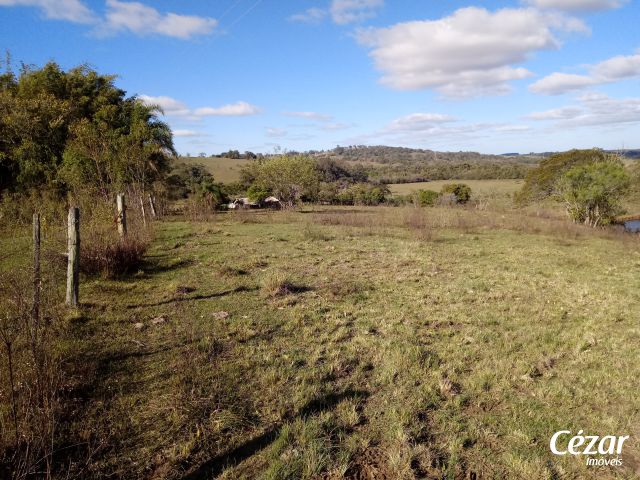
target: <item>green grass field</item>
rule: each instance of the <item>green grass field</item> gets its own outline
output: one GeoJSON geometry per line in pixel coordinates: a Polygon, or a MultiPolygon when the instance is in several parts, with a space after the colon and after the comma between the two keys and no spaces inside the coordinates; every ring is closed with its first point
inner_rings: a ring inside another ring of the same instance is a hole
{"type": "Polygon", "coordinates": [[[510,196],[521,188],[523,184],[524,180],[494,180],[442,180],[427,182],[396,184],[389,185],[392,193],[399,195],[407,195],[419,189],[433,190],[439,193],[443,185],[453,183],[464,183],[470,186],[474,195],[487,197],[490,196],[510,196]]]}
{"type": "MultiPolygon", "coordinates": [[[[457,209],[319,208],[295,212],[221,214],[209,223],[167,221],[156,224],[156,238],[139,272],[122,280],[86,280],[81,289],[82,316],[71,324],[72,352],[82,366],[75,374],[86,399],[78,405],[68,436],[70,442],[84,442],[94,451],[83,478],[185,478],[262,479],[335,478],[374,479],[453,478],[635,478],[640,468],[637,347],[640,341],[640,243],[628,235],[597,233],[556,219],[457,209]],[[623,467],[586,467],[584,457],[554,456],[549,450],[550,435],[560,429],[632,436],[623,453],[623,467]]],[[[1,242],[7,253],[21,244],[7,238],[1,242]]]]}
{"type": "Polygon", "coordinates": [[[240,171],[243,166],[247,164],[251,160],[241,159],[220,158],[212,157],[206,157],[202,158],[198,157],[180,157],[179,162],[189,164],[199,164],[204,165],[209,172],[213,176],[215,180],[224,183],[228,183],[240,180],[240,171]]]}

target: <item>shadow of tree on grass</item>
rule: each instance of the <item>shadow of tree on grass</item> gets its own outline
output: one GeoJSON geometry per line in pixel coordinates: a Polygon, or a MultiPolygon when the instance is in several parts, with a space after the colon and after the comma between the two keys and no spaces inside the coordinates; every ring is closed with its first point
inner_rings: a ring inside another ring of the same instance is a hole
{"type": "Polygon", "coordinates": [[[369,394],[365,391],[349,389],[340,393],[332,393],[312,400],[305,405],[294,415],[289,416],[260,435],[207,461],[183,477],[186,480],[201,480],[214,478],[222,473],[226,468],[237,465],[270,445],[278,436],[280,430],[285,422],[314,415],[334,408],[337,404],[346,399],[367,398],[369,394]]]}

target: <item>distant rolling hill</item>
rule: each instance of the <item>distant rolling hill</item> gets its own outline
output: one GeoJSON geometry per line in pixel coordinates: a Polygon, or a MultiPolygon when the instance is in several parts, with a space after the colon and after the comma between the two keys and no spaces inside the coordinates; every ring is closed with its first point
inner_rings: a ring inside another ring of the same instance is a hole
{"type": "Polygon", "coordinates": [[[211,157],[180,157],[178,161],[179,163],[190,164],[199,164],[204,166],[213,176],[216,181],[228,183],[240,180],[240,171],[242,167],[252,161],[247,159],[238,159],[211,157]]]}
{"type": "MultiPolygon", "coordinates": [[[[401,183],[448,179],[510,179],[523,178],[527,170],[536,165],[542,159],[556,152],[547,152],[523,154],[515,153],[507,153],[499,155],[483,154],[475,152],[438,152],[430,150],[383,146],[351,146],[322,151],[311,151],[305,153],[318,159],[332,160],[350,167],[364,170],[371,179],[391,183],[401,183]]],[[[239,180],[242,167],[253,161],[248,159],[234,159],[223,157],[180,157],[178,162],[188,164],[201,164],[220,182],[227,183],[239,180]]],[[[627,149],[608,152],[617,153],[630,160],[640,159],[640,149],[627,149]]]]}

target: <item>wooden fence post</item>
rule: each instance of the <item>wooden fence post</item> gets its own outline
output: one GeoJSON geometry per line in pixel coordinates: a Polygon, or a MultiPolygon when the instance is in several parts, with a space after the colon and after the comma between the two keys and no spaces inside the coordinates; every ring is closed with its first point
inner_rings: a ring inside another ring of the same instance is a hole
{"type": "Polygon", "coordinates": [[[142,193],[139,198],[140,202],[141,211],[143,223],[143,225],[146,229],[147,224],[146,217],[145,205],[144,196],[142,193]]]}
{"type": "Polygon", "coordinates": [[[68,224],[68,263],[67,276],[66,305],[76,307],[79,302],[79,271],[80,249],[80,212],[78,207],[73,207],[69,209],[68,224]]]}
{"type": "Polygon", "coordinates": [[[127,234],[126,209],[125,199],[124,194],[118,194],[116,199],[117,205],[117,224],[118,232],[121,238],[125,237],[127,234]]]}
{"type": "Polygon", "coordinates": [[[149,195],[148,193],[148,198],[150,206],[150,209],[151,215],[153,219],[157,218],[157,213],[155,205],[154,198],[151,193],[149,195]]]}
{"type": "Polygon", "coordinates": [[[40,214],[34,214],[33,217],[33,298],[32,315],[35,329],[37,330],[39,321],[40,313],[41,283],[41,263],[40,259],[41,255],[41,237],[40,214]]]}

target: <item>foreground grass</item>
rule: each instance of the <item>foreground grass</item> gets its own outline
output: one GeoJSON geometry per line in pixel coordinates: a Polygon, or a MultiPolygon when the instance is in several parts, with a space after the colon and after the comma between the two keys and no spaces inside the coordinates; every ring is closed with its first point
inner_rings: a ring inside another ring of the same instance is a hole
{"type": "Polygon", "coordinates": [[[157,239],[138,275],[117,281],[94,280],[83,285],[84,316],[73,324],[82,366],[75,366],[78,386],[71,396],[79,411],[68,433],[70,443],[83,442],[71,468],[85,477],[156,478],[393,478],[635,478],[640,463],[637,392],[640,297],[640,249],[637,242],[613,235],[594,235],[580,228],[563,229],[543,218],[530,217],[517,221],[489,212],[381,208],[290,213],[222,215],[212,223],[165,222],[157,225],[157,239]],[[625,448],[622,467],[586,467],[584,457],[553,457],[547,444],[551,435],[559,429],[632,436],[625,448]]]}

